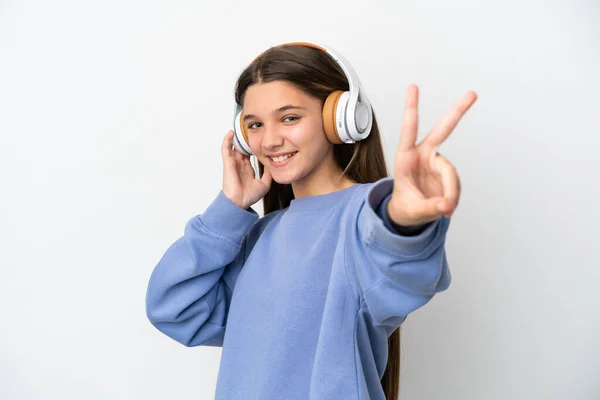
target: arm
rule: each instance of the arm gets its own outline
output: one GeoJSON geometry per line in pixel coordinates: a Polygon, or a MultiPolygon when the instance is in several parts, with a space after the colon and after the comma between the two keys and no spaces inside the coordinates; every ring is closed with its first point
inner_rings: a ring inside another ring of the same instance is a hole
{"type": "Polygon", "coordinates": [[[449,224],[449,218],[442,217],[422,227],[422,231],[413,236],[403,236],[394,230],[386,214],[385,200],[389,198],[392,191],[393,182],[390,177],[379,181],[372,185],[367,192],[363,192],[355,223],[348,241],[350,260],[355,286],[362,305],[366,307],[376,325],[383,326],[391,333],[406,317],[409,313],[423,306],[437,293],[448,288],[451,279],[444,247],[445,237],[449,224]]]}
{"type": "Polygon", "coordinates": [[[444,247],[450,217],[458,205],[461,187],[456,168],[437,151],[452,132],[462,117],[478,98],[472,90],[466,93],[422,141],[417,144],[418,128],[418,89],[416,85],[410,85],[407,91],[402,121],[400,140],[394,161],[393,178],[382,179],[371,186],[369,191],[361,201],[355,224],[351,224],[349,243],[352,249],[355,290],[361,301],[361,306],[366,306],[376,325],[384,326],[390,334],[411,312],[427,303],[435,293],[446,289],[450,283],[450,275],[444,247]],[[387,217],[397,225],[404,227],[424,227],[422,231],[413,236],[404,236],[386,226],[385,221],[387,217]],[[391,195],[381,212],[377,213],[377,208],[387,195],[391,195]]]}
{"type": "Polygon", "coordinates": [[[193,218],[186,224],[184,235],[171,245],[155,267],[148,284],[146,299],[146,311],[148,319],[160,331],[177,341],[187,346],[209,345],[214,346],[222,345],[229,306],[235,282],[245,260],[246,245],[248,241],[248,232],[259,216],[251,209],[245,210],[232,203],[221,191],[217,197],[204,213],[193,218]]]}

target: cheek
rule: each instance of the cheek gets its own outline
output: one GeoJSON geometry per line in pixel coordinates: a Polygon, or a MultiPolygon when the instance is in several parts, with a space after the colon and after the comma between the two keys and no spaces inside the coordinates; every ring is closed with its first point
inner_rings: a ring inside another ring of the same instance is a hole
{"type": "Polygon", "coordinates": [[[261,135],[257,133],[250,133],[248,139],[249,143],[248,143],[254,154],[260,155],[261,153],[261,141],[262,139],[260,137],[261,135]]]}
{"type": "Polygon", "coordinates": [[[294,146],[315,149],[321,147],[327,140],[322,125],[318,124],[318,120],[310,123],[293,126],[286,131],[286,137],[294,146]]]}

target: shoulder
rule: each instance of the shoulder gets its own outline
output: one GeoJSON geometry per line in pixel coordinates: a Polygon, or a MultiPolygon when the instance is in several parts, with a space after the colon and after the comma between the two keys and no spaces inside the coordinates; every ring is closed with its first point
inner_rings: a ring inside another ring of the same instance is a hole
{"type": "Polygon", "coordinates": [[[276,210],[271,212],[264,216],[258,218],[250,229],[248,233],[248,238],[256,240],[265,230],[268,226],[281,217],[285,210],[276,210]]]}
{"type": "Polygon", "coordinates": [[[393,186],[393,178],[389,177],[385,177],[373,182],[356,184],[358,187],[352,192],[352,196],[348,199],[349,205],[348,210],[352,210],[359,211],[363,206],[368,205],[374,208],[389,194],[392,192],[393,186]]]}

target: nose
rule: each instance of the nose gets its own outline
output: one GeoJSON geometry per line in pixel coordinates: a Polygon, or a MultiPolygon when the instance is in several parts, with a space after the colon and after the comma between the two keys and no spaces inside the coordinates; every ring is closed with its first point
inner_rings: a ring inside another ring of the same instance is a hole
{"type": "Polygon", "coordinates": [[[262,140],[262,147],[266,150],[271,151],[283,145],[284,140],[278,131],[277,127],[271,124],[267,125],[265,124],[263,133],[264,132],[262,140]]]}

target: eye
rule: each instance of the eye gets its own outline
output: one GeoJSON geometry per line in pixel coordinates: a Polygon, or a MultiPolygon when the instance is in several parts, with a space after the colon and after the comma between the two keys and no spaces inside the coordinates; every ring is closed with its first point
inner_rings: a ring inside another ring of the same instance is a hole
{"type": "Polygon", "coordinates": [[[282,120],[285,122],[292,122],[296,121],[300,119],[300,117],[296,116],[287,116],[282,120]]]}
{"type": "Polygon", "coordinates": [[[257,128],[259,127],[256,125],[260,125],[260,123],[256,122],[254,123],[251,123],[246,127],[250,130],[257,128]]]}

